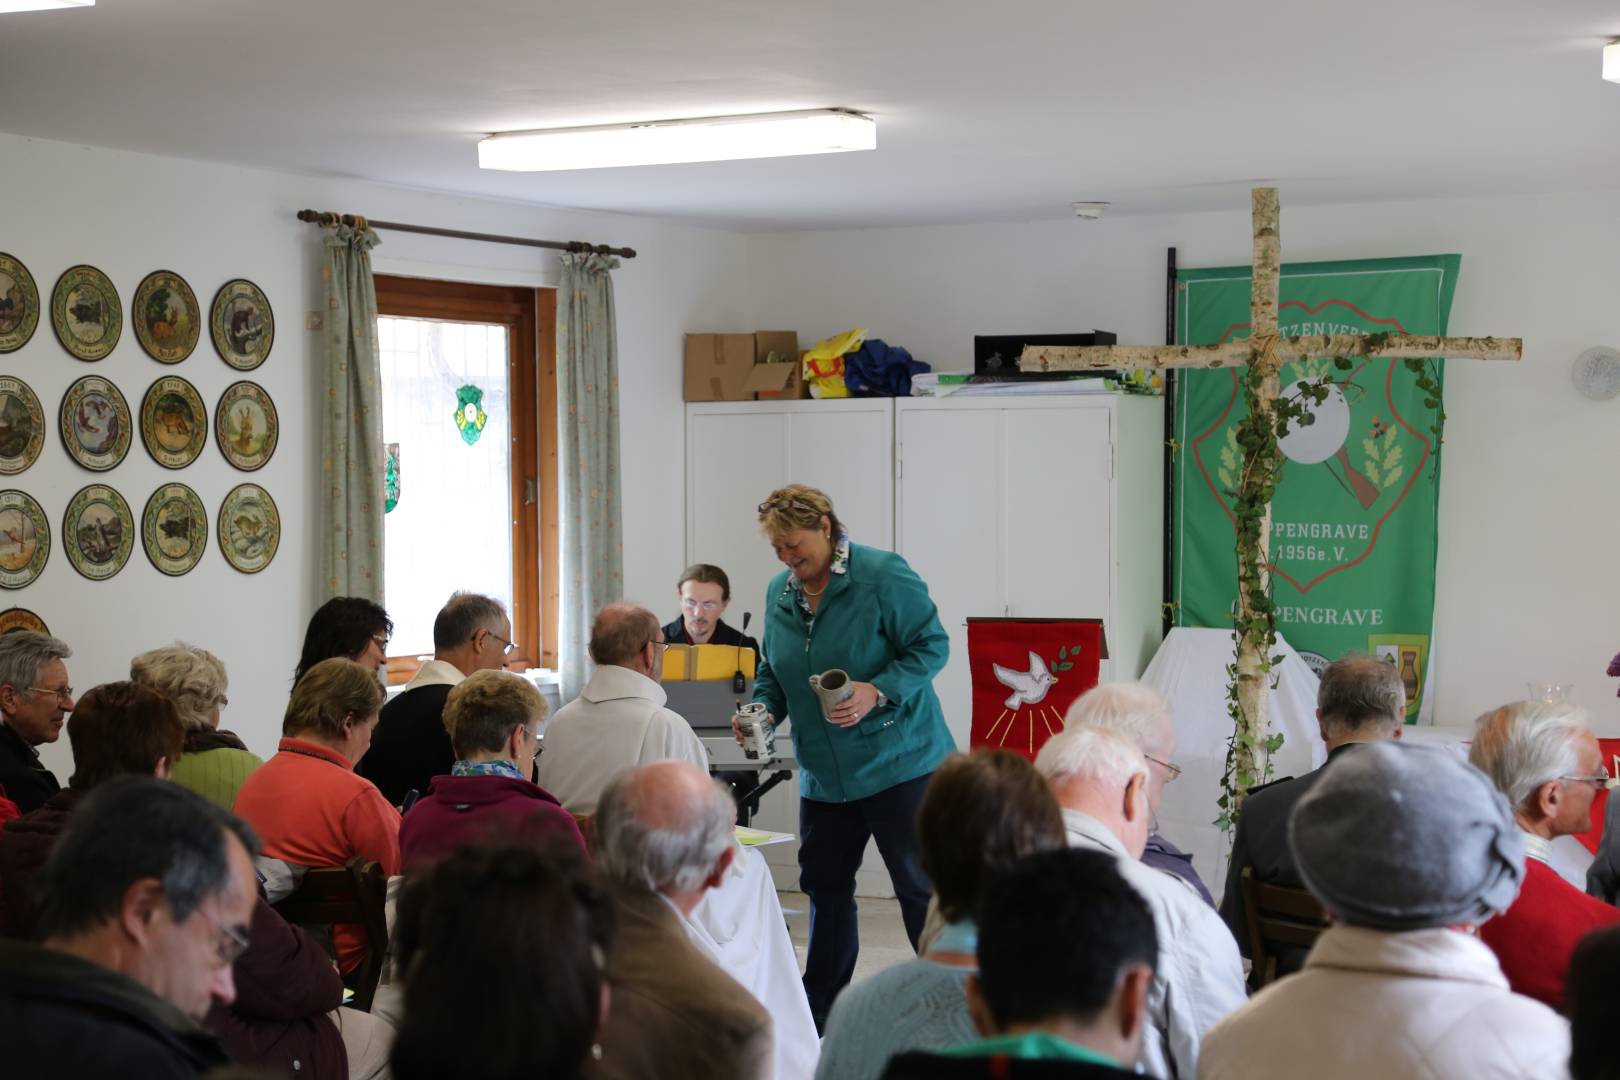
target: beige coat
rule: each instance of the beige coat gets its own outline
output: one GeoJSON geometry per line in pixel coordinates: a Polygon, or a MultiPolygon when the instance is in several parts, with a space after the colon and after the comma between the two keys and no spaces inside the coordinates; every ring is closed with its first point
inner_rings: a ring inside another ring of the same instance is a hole
{"type": "Polygon", "coordinates": [[[1199,1065],[1199,1080],[1264,1080],[1309,1077],[1313,1080],[1558,1080],[1565,1077],[1570,1049],[1568,1024],[1545,1005],[1511,992],[1493,953],[1475,937],[1444,928],[1394,933],[1338,926],[1320,937],[1299,973],[1274,982],[1206,1036],[1199,1065]]]}
{"type": "Polygon", "coordinates": [[[770,1080],[773,1068],[772,1018],[748,990],[718,967],[689,940],[677,911],[662,897],[649,891],[615,887],[614,895],[618,926],[608,970],[611,996],[608,1017],[599,1042],[604,1053],[588,1072],[592,1080],[770,1080]]]}

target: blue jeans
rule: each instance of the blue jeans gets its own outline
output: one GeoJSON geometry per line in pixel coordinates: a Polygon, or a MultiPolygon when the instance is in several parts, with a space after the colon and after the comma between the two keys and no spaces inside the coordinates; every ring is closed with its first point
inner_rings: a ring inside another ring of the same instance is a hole
{"type": "Polygon", "coordinates": [[[914,949],[924,925],[932,887],[920,865],[916,829],[917,812],[930,776],[923,776],[897,785],[865,798],[837,804],[801,798],[799,863],[801,888],[810,899],[811,918],[804,987],[818,1031],[822,1030],[835,997],[851,980],[859,948],[857,912],[854,896],[855,880],[869,838],[874,837],[894,886],[908,936],[914,949]]]}

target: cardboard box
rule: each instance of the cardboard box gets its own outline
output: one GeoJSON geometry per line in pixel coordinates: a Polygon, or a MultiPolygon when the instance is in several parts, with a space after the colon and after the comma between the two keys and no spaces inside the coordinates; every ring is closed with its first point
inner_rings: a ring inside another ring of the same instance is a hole
{"type": "Polygon", "coordinates": [[[751,334],[687,334],[685,342],[684,400],[690,402],[809,398],[808,388],[803,379],[796,332],[763,331],[751,334]]]}

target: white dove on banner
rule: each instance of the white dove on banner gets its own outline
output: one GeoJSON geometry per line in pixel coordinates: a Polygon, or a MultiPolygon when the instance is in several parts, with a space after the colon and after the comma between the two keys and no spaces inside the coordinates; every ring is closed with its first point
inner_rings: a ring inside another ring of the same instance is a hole
{"type": "Polygon", "coordinates": [[[992,664],[992,670],[997,680],[1013,691],[1005,702],[1005,708],[1016,710],[1025,704],[1034,705],[1042,701],[1051,687],[1057,680],[1050,671],[1047,663],[1034,651],[1029,651],[1028,656],[1030,668],[1027,673],[1004,667],[998,664],[992,664]]]}

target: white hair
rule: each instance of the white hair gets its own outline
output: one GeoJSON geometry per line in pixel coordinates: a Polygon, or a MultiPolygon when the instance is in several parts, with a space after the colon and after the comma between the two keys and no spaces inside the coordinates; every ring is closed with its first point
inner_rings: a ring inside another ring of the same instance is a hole
{"type": "Polygon", "coordinates": [[[1507,705],[1478,717],[1468,761],[1488,775],[1514,808],[1523,808],[1544,783],[1577,773],[1580,767],[1578,740],[1590,731],[1585,709],[1563,702],[1522,701],[1507,705]]]}
{"type": "Polygon", "coordinates": [[[1171,728],[1170,706],[1168,700],[1155,689],[1142,682],[1116,682],[1098,685],[1079,697],[1069,709],[1065,719],[1065,729],[1090,728],[1112,731],[1131,741],[1142,753],[1150,752],[1162,742],[1171,728]]]}
{"type": "Polygon", "coordinates": [[[691,891],[701,885],[713,870],[727,848],[734,844],[735,803],[728,789],[718,782],[706,779],[696,798],[679,801],[692,791],[672,795],[668,790],[651,790],[648,769],[655,765],[628,770],[612,779],[600,797],[594,820],[597,864],[608,877],[623,884],[641,886],[658,893],[691,891]]]}
{"type": "Polygon", "coordinates": [[[225,703],[229,680],[223,662],[210,651],[181,642],[149,651],[132,658],[130,676],[132,681],[154,688],[170,698],[188,729],[204,730],[212,727],[213,709],[225,703]]]}
{"type": "Polygon", "coordinates": [[[1070,726],[1045,742],[1035,761],[1036,769],[1051,782],[1074,778],[1124,788],[1138,775],[1147,776],[1147,763],[1142,750],[1125,735],[1109,729],[1083,726],[1070,726]]]}

